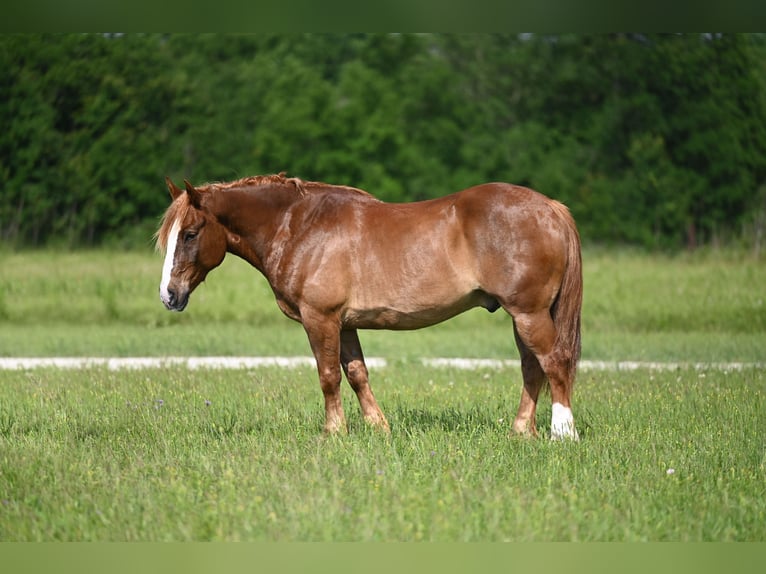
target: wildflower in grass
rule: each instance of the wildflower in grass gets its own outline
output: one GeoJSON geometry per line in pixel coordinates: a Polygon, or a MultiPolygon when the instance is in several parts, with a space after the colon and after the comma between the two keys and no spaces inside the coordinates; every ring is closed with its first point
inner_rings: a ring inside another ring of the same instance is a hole
{"type": "Polygon", "coordinates": [[[674,474],[675,473],[675,469],[673,468],[668,468],[666,472],[667,475],[669,476],[674,474]]]}
{"type": "Polygon", "coordinates": [[[211,401],[209,400],[205,400],[205,406],[210,407],[211,405],[211,401]]]}

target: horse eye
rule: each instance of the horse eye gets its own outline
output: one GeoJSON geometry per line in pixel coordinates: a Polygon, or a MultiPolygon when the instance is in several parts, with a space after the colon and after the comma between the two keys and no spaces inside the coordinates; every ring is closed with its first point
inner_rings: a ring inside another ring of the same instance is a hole
{"type": "Polygon", "coordinates": [[[197,236],[197,232],[195,231],[186,231],[184,235],[184,242],[190,242],[194,240],[197,236]]]}

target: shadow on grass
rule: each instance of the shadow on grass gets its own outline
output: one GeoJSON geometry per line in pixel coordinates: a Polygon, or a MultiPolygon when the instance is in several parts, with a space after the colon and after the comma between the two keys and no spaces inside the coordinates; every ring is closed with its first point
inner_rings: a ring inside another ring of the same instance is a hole
{"type": "MultiPolygon", "coordinates": [[[[392,422],[392,433],[402,428],[406,433],[433,430],[438,430],[446,432],[471,435],[477,432],[497,431],[521,438],[526,438],[511,432],[511,424],[516,412],[506,412],[477,407],[466,410],[450,407],[440,409],[416,408],[401,406],[393,410],[395,417],[392,422]]],[[[577,430],[581,441],[593,435],[594,430],[590,413],[584,410],[576,420],[577,430]]],[[[550,435],[549,429],[551,412],[549,407],[538,410],[537,417],[537,427],[540,439],[548,439],[550,435]]]]}
{"type": "Polygon", "coordinates": [[[396,427],[412,430],[418,429],[425,430],[435,429],[452,432],[463,432],[472,433],[479,429],[497,429],[499,425],[503,425],[504,421],[497,414],[486,409],[472,408],[465,411],[453,407],[428,409],[422,407],[416,408],[405,406],[398,406],[393,412],[396,427]]]}

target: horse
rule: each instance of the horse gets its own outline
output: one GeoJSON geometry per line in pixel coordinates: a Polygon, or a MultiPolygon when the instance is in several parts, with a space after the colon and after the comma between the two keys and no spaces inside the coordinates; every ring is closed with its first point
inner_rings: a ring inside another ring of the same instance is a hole
{"type": "Polygon", "coordinates": [[[357,329],[409,330],[431,326],[477,306],[493,312],[501,308],[512,317],[515,341],[520,353],[523,384],[519,406],[511,429],[515,434],[537,436],[536,409],[541,388],[548,382],[552,405],[550,438],[579,440],[571,408],[571,396],[581,347],[582,265],[579,233],[568,209],[562,204],[526,187],[497,182],[487,183],[434,199],[407,203],[387,203],[360,189],[286,177],[284,172],[195,187],[186,179],[184,190],[165,178],[172,200],[163,217],[155,238],[158,251],[165,254],[159,296],[167,310],[184,311],[192,292],[229,253],[244,259],[265,276],[283,314],[303,325],[316,363],[325,409],[325,432],[348,431],[341,399],[341,368],[359,401],[364,420],[388,433],[391,429],[372,392],[357,329]]]}

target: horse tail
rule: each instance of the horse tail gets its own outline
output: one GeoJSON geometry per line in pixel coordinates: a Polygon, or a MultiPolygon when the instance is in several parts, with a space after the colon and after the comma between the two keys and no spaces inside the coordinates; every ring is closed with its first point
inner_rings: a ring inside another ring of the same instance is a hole
{"type": "Polygon", "coordinates": [[[554,352],[563,359],[563,363],[567,374],[567,383],[570,393],[574,381],[581,350],[581,315],[583,288],[581,248],[580,238],[574,221],[568,209],[562,203],[554,202],[554,207],[566,229],[566,240],[567,244],[566,265],[558,294],[551,308],[551,314],[556,331],[556,338],[554,344],[554,352]]]}

